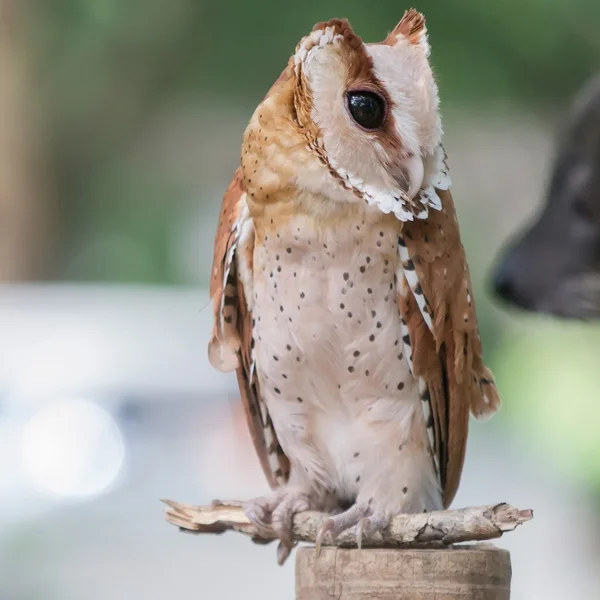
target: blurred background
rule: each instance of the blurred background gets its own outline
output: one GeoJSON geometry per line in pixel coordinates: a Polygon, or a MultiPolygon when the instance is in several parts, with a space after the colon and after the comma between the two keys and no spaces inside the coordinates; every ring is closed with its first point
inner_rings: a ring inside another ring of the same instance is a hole
{"type": "MultiPolygon", "coordinates": [[[[293,560],[281,569],[275,565],[275,545],[260,547],[233,534],[207,539],[182,534],[164,522],[160,498],[196,503],[261,494],[267,488],[253,454],[237,398],[235,377],[218,374],[207,364],[206,349],[211,323],[207,289],[214,232],[222,195],[239,161],[241,135],[255,107],[284,67],[297,42],[317,21],[346,16],[366,42],[382,39],[408,7],[391,0],[322,0],[318,2],[155,0],[0,0],[0,467],[0,600],[125,600],[171,598],[293,598],[293,560]]],[[[497,376],[504,401],[503,411],[487,424],[473,423],[463,482],[454,506],[504,501],[535,510],[535,521],[497,542],[512,551],[515,599],[600,599],[600,368],[600,325],[567,323],[506,310],[491,298],[487,279],[499,246],[540,209],[554,153],[555,134],[572,96],[600,64],[600,4],[594,0],[505,0],[501,2],[421,0],[415,7],[426,13],[445,121],[446,142],[463,239],[471,266],[486,357],[497,376]]]]}

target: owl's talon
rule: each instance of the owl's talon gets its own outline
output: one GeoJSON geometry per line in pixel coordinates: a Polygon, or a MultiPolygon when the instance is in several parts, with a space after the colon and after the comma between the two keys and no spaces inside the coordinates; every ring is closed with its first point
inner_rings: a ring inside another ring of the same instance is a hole
{"type": "Polygon", "coordinates": [[[323,524],[318,533],[315,543],[316,554],[317,558],[320,555],[322,543],[327,533],[332,533],[332,538],[334,538],[333,533],[335,529],[335,523],[333,518],[328,518],[323,524]]]}
{"type": "Polygon", "coordinates": [[[296,491],[288,491],[283,496],[281,500],[272,513],[271,518],[271,522],[273,529],[285,546],[293,548],[295,544],[293,537],[293,521],[296,513],[308,510],[310,505],[307,496],[303,493],[296,491]]]}
{"type": "Polygon", "coordinates": [[[267,527],[267,523],[266,518],[267,514],[264,508],[256,501],[250,501],[245,503],[243,507],[244,512],[248,518],[255,526],[260,527],[267,527]]]}
{"type": "Polygon", "coordinates": [[[292,549],[295,543],[293,539],[292,528],[286,522],[285,524],[273,525],[273,529],[279,538],[282,544],[292,549]]]}
{"type": "Polygon", "coordinates": [[[319,508],[312,503],[307,494],[299,490],[287,488],[279,490],[270,495],[249,500],[242,505],[245,514],[258,530],[259,535],[268,539],[279,538],[280,542],[277,551],[277,559],[279,564],[283,564],[296,544],[293,538],[293,521],[296,513],[319,508]]]}
{"type": "Polygon", "coordinates": [[[252,523],[257,529],[260,536],[267,538],[272,538],[273,530],[271,524],[271,504],[267,498],[257,498],[243,503],[242,507],[245,514],[252,523]]]}
{"type": "Polygon", "coordinates": [[[356,535],[357,541],[357,545],[358,549],[362,549],[362,540],[364,533],[369,533],[371,523],[369,517],[363,517],[357,525],[357,531],[356,535]]]}
{"type": "Polygon", "coordinates": [[[317,555],[320,551],[321,545],[327,532],[331,533],[333,541],[344,531],[356,526],[356,540],[358,548],[362,549],[363,536],[369,536],[375,532],[384,530],[389,524],[390,519],[380,512],[372,513],[371,507],[354,504],[349,510],[329,518],[323,525],[317,537],[316,543],[317,555]]]}
{"type": "Polygon", "coordinates": [[[282,566],[290,555],[292,550],[294,546],[289,546],[283,543],[284,542],[279,542],[277,549],[277,561],[280,566],[282,566]]]}

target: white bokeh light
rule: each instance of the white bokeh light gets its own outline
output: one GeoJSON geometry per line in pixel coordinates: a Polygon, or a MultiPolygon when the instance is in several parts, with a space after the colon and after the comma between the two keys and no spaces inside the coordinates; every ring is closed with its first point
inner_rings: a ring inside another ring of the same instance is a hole
{"type": "Polygon", "coordinates": [[[78,399],[67,399],[54,402],[36,413],[25,426],[21,442],[21,447],[24,471],[30,484],[38,490],[55,495],[79,497],[96,495],[106,490],[117,477],[123,465],[125,454],[124,442],[116,423],[106,411],[92,402],[78,399]]]}

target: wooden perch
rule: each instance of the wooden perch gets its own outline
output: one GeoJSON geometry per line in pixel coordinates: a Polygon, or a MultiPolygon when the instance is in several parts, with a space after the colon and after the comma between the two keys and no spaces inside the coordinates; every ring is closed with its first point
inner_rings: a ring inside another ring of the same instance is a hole
{"type": "Polygon", "coordinates": [[[296,554],[295,584],[297,600],[435,600],[511,600],[511,579],[512,573],[510,555],[507,550],[496,548],[490,543],[429,549],[418,549],[380,548],[363,551],[356,549],[324,548],[318,557],[315,548],[307,547],[299,548],[296,554]]]}
{"type": "MultiPolygon", "coordinates": [[[[533,510],[520,510],[505,503],[500,504],[426,513],[400,515],[394,518],[383,534],[363,535],[363,547],[416,547],[435,544],[447,545],[462,542],[488,540],[501,537],[505,533],[532,519],[533,510]]],[[[166,511],[167,521],[183,530],[195,533],[222,533],[228,530],[236,531],[252,537],[255,542],[267,543],[277,538],[272,530],[258,528],[250,522],[243,511],[241,502],[216,502],[209,506],[196,506],[164,500],[168,507],[166,511]]],[[[315,542],[317,533],[329,515],[316,512],[305,512],[295,515],[293,532],[295,541],[315,542]]],[[[342,533],[333,543],[327,535],[323,545],[334,545],[338,547],[356,547],[356,533],[351,530],[342,533]]]]}

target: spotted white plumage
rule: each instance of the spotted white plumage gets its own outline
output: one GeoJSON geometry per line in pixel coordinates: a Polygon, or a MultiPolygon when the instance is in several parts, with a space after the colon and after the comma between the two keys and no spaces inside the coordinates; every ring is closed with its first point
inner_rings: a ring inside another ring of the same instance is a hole
{"type": "MultiPolygon", "coordinates": [[[[235,257],[238,276],[243,288],[248,310],[251,312],[254,304],[254,291],[252,267],[246,259],[248,252],[237,252],[238,248],[253,252],[254,227],[247,206],[247,195],[243,194],[239,201],[242,209],[234,230],[234,241],[232,245],[231,258],[235,257]]],[[[267,451],[267,460],[274,480],[280,485],[285,482],[285,477],[282,472],[279,459],[280,447],[274,432],[272,423],[267,406],[262,395],[256,394],[262,425],[262,433],[267,451]]],[[[250,359],[248,367],[248,377],[255,390],[258,386],[256,372],[256,345],[256,321],[253,317],[252,322],[250,352],[250,359]]],[[[227,270],[225,277],[230,274],[227,270]]]]}

